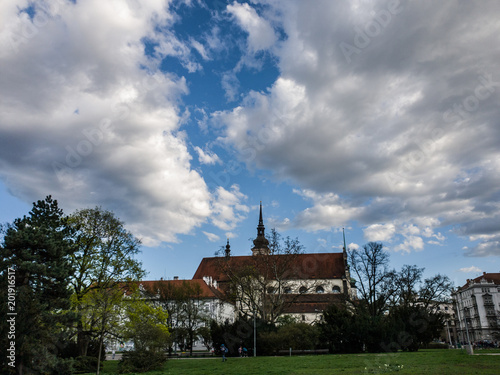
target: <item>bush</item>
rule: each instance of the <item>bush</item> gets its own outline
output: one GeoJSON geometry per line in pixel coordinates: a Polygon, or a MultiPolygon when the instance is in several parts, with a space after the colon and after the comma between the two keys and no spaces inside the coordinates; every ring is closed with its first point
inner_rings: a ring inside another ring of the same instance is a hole
{"type": "MultiPolygon", "coordinates": [[[[74,367],[76,372],[81,373],[95,372],[97,368],[97,364],[98,360],[96,357],[90,356],[80,356],[75,358],[74,367]]],[[[100,367],[102,370],[103,366],[103,362],[101,359],[100,367]]]]}
{"type": "Polygon", "coordinates": [[[427,349],[447,349],[449,348],[448,344],[444,343],[434,342],[432,342],[425,345],[426,350],[427,349]]]}
{"type": "Polygon", "coordinates": [[[123,353],[122,359],[118,362],[118,372],[121,373],[142,372],[146,372],[161,369],[163,365],[166,361],[166,355],[162,352],[158,352],[146,350],[136,351],[130,351],[123,353]]]}

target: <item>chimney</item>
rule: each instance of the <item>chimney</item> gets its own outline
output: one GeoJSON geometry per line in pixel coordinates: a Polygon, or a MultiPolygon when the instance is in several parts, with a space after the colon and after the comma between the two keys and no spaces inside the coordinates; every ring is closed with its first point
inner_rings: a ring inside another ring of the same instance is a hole
{"type": "Polygon", "coordinates": [[[179,276],[175,276],[174,275],[173,280],[179,280],[179,276]]]}

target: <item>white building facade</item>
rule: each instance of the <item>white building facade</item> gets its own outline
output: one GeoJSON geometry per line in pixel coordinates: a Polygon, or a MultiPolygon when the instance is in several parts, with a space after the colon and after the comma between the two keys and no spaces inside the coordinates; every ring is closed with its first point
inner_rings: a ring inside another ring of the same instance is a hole
{"type": "Polygon", "coordinates": [[[452,294],[456,315],[456,328],[459,341],[464,343],[493,342],[498,342],[500,338],[500,273],[483,273],[483,275],[471,280],[467,280],[466,284],[455,291],[452,294]]]}

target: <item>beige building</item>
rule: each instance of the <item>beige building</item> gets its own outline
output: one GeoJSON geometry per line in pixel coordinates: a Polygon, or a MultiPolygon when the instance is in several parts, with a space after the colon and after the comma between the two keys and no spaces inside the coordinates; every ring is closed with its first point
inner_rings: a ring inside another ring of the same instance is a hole
{"type": "Polygon", "coordinates": [[[500,273],[483,273],[483,275],[471,280],[467,280],[467,283],[452,293],[453,302],[455,307],[456,317],[456,328],[459,341],[466,343],[470,340],[471,343],[483,341],[494,342],[500,341],[500,273]]]}
{"type": "Polygon", "coordinates": [[[228,240],[224,257],[203,258],[192,279],[210,280],[216,283],[220,291],[225,292],[225,297],[234,296],[235,314],[254,314],[250,311],[255,305],[264,306],[256,314],[261,315],[266,314],[270,320],[275,320],[278,315],[290,315],[295,317],[300,321],[311,323],[321,319],[323,310],[332,303],[343,301],[347,297],[355,297],[356,293],[351,284],[346,251],[338,253],[280,254],[271,254],[268,240],[265,236],[261,204],[257,232],[257,237],[253,242],[252,255],[244,256],[232,256],[228,240]],[[242,278],[238,290],[234,290],[235,279],[234,274],[247,271],[254,272],[254,284],[246,287],[242,278]],[[254,298],[253,304],[248,302],[254,298]],[[266,311],[266,302],[268,306],[266,311]]]}

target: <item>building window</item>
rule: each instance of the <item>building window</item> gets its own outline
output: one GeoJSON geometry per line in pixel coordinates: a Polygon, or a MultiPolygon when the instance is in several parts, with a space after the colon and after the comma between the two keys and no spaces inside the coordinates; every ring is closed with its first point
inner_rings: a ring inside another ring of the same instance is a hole
{"type": "Polygon", "coordinates": [[[274,287],[270,287],[267,289],[267,293],[269,294],[273,294],[275,293],[275,289],[274,287]]]}
{"type": "Polygon", "coordinates": [[[305,321],[306,319],[305,315],[302,315],[302,321],[305,321]]]}
{"type": "Polygon", "coordinates": [[[288,294],[292,293],[292,289],[290,287],[286,287],[284,290],[284,293],[288,294]]]}
{"type": "Polygon", "coordinates": [[[324,289],[323,286],[318,286],[316,289],[316,293],[321,294],[319,293],[324,293],[324,289]]]}
{"type": "Polygon", "coordinates": [[[307,292],[307,288],[305,286],[301,286],[303,287],[300,287],[299,292],[301,294],[303,294],[307,292]]]}
{"type": "Polygon", "coordinates": [[[340,293],[341,291],[340,287],[339,286],[335,286],[332,288],[332,292],[335,293],[340,293]]]}

